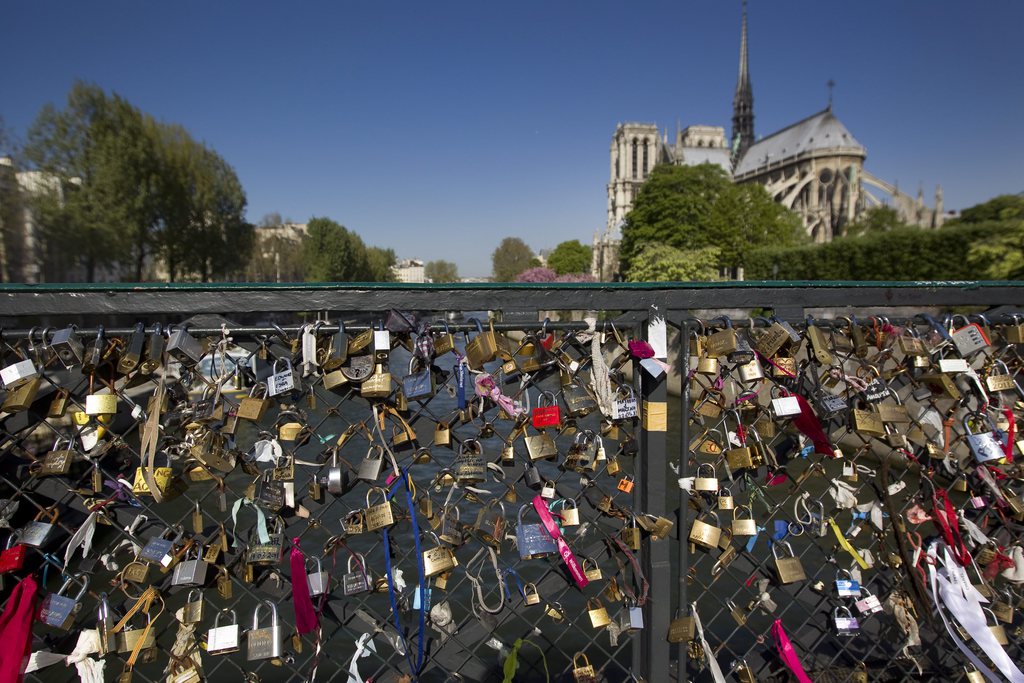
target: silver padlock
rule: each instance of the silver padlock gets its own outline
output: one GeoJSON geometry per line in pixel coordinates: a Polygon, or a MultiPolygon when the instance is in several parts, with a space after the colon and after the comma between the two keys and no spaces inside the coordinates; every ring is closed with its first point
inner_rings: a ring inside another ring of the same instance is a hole
{"type": "Polygon", "coordinates": [[[541,488],[540,495],[544,498],[550,500],[555,498],[556,492],[556,486],[554,482],[550,480],[546,480],[541,488]]]}
{"type": "Polygon", "coordinates": [[[342,584],[343,592],[346,596],[356,595],[370,590],[370,584],[366,570],[366,565],[364,555],[357,553],[350,556],[347,566],[347,571],[343,578],[342,584]],[[354,571],[352,565],[354,558],[359,564],[354,571]]]}
{"type": "Polygon", "coordinates": [[[172,579],[172,585],[179,586],[195,586],[205,584],[208,567],[208,563],[202,559],[198,545],[194,545],[186,554],[186,558],[177,564],[174,569],[172,579]]]}
{"type": "Polygon", "coordinates": [[[837,606],[833,612],[833,623],[837,636],[851,637],[857,635],[859,628],[859,623],[856,617],[854,617],[849,609],[844,606],[837,606]]]}
{"type": "Polygon", "coordinates": [[[192,367],[199,363],[204,354],[203,345],[189,334],[186,327],[179,327],[169,334],[166,352],[184,366],[192,367]]]}
{"type": "Polygon", "coordinates": [[[235,610],[224,608],[216,615],[214,625],[208,632],[207,639],[207,654],[214,655],[236,652],[239,648],[239,627],[235,610]],[[232,623],[224,626],[220,626],[220,617],[226,613],[231,615],[232,623]]]}
{"type": "Polygon", "coordinates": [[[623,621],[623,626],[631,630],[638,630],[644,628],[644,624],[643,609],[631,601],[627,601],[625,613],[626,617],[623,621]]]}
{"type": "Polygon", "coordinates": [[[391,347],[391,341],[390,332],[385,329],[373,329],[372,348],[377,363],[387,362],[391,347]]]}
{"type": "Polygon", "coordinates": [[[380,475],[383,464],[383,448],[378,445],[371,445],[366,456],[359,465],[357,476],[359,479],[367,482],[376,482],[380,475]]]}
{"type": "Polygon", "coordinates": [[[344,493],[344,478],[342,469],[339,462],[337,448],[333,448],[332,453],[331,465],[328,470],[326,482],[328,492],[334,495],[340,495],[344,493]]]}
{"type": "Polygon", "coordinates": [[[32,360],[26,359],[17,362],[0,369],[0,379],[8,390],[15,389],[38,375],[38,372],[32,360]]]}
{"type": "Polygon", "coordinates": [[[272,374],[267,378],[268,396],[277,396],[292,391],[301,391],[301,380],[298,372],[292,365],[290,359],[285,358],[274,362],[272,369],[272,374]],[[282,362],[286,365],[284,368],[279,367],[282,362]]]}
{"type": "Polygon", "coordinates": [[[323,570],[322,561],[319,556],[312,556],[308,559],[314,560],[316,567],[315,571],[307,574],[307,578],[309,590],[311,596],[319,596],[329,591],[330,579],[326,571],[323,570]]]}
{"type": "Polygon", "coordinates": [[[51,539],[56,528],[56,523],[58,516],[58,511],[55,509],[41,510],[32,521],[28,522],[25,527],[21,530],[20,539],[21,544],[32,547],[40,548],[47,544],[51,539]],[[48,521],[43,521],[43,516],[49,512],[49,517],[48,521]]]}
{"type": "Polygon", "coordinates": [[[247,635],[247,661],[255,661],[280,657],[283,653],[283,630],[278,621],[276,605],[268,600],[264,600],[254,609],[252,628],[247,635]],[[262,628],[259,625],[259,617],[262,607],[267,607],[271,614],[271,626],[262,628]]]}
{"type": "Polygon", "coordinates": [[[70,369],[81,364],[84,356],[84,348],[79,338],[76,326],[72,326],[59,330],[54,333],[49,345],[66,369],[70,369]]]}
{"type": "Polygon", "coordinates": [[[50,626],[67,631],[73,623],[75,614],[79,607],[79,603],[88,589],[89,579],[88,575],[79,573],[68,578],[56,593],[49,593],[41,603],[39,620],[50,626]],[[81,589],[74,598],[63,594],[70,588],[72,583],[81,583],[81,589]]]}
{"type": "MultiPolygon", "coordinates": [[[[975,459],[979,464],[1004,458],[1005,454],[1002,448],[996,439],[993,431],[973,433],[969,425],[971,415],[966,415],[962,422],[968,446],[975,459]]],[[[987,415],[980,415],[987,421],[992,425],[987,415]]]]}

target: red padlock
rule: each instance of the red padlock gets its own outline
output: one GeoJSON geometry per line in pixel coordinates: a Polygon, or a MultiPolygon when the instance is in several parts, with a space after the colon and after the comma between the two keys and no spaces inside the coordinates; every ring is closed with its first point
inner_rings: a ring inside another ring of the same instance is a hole
{"type": "Polygon", "coordinates": [[[548,427],[553,427],[558,428],[560,425],[560,408],[552,392],[541,392],[538,406],[533,409],[532,414],[532,423],[535,428],[540,429],[548,427]]]}
{"type": "Polygon", "coordinates": [[[21,570],[24,566],[27,553],[27,547],[22,544],[12,545],[17,538],[17,534],[12,533],[8,539],[6,548],[0,554],[0,574],[13,572],[21,570]]]}

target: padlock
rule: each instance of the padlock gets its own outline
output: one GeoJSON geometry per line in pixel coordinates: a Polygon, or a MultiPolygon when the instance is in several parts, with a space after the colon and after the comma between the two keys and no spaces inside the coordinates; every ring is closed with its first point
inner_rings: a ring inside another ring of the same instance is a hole
{"type": "Polygon", "coordinates": [[[442,508],[440,529],[441,527],[440,539],[446,543],[456,546],[462,545],[464,541],[463,531],[460,518],[461,514],[461,509],[456,506],[447,505],[442,508]]]}
{"type": "Polygon", "coordinates": [[[39,620],[43,623],[62,630],[68,630],[74,622],[74,616],[82,599],[85,595],[89,584],[89,575],[80,573],[68,577],[56,593],[48,593],[41,603],[39,613],[39,620]],[[73,583],[81,584],[81,589],[74,598],[65,595],[73,583]]]}
{"type": "Polygon", "coordinates": [[[830,346],[821,328],[815,325],[813,318],[807,315],[806,322],[806,336],[810,343],[811,350],[815,358],[820,365],[825,366],[831,365],[833,361],[833,356],[830,350],[830,346]]]}
{"type": "Polygon", "coordinates": [[[690,542],[707,549],[717,548],[720,539],[721,531],[716,513],[708,512],[700,515],[694,519],[688,538],[690,542]],[[714,524],[710,524],[700,519],[708,514],[714,518],[714,524]]]}
{"type": "Polygon", "coordinates": [[[620,491],[626,493],[632,493],[634,486],[634,480],[632,475],[624,475],[618,482],[616,488],[620,491]]]}
{"type": "Polygon", "coordinates": [[[632,387],[628,385],[619,385],[612,403],[612,410],[611,419],[616,421],[637,418],[639,414],[639,405],[634,391],[632,387]]]}
{"type": "Polygon", "coordinates": [[[365,513],[366,527],[367,531],[375,531],[392,525],[395,523],[393,511],[390,500],[387,497],[387,491],[379,487],[372,487],[366,494],[366,504],[365,513]],[[380,495],[382,502],[375,505],[370,505],[370,496],[376,493],[380,495]]]}
{"type": "Polygon", "coordinates": [[[436,356],[441,356],[455,350],[454,338],[450,332],[447,321],[440,321],[444,328],[444,332],[434,332],[430,330],[428,325],[427,333],[432,335],[433,351],[436,356]]]}
{"type": "Polygon", "coordinates": [[[40,510],[37,514],[21,531],[20,542],[26,546],[38,548],[42,548],[53,538],[58,517],[58,510],[54,507],[40,510]],[[43,521],[45,517],[49,521],[43,521]]]}
{"type": "Polygon", "coordinates": [[[193,545],[191,549],[186,552],[185,559],[181,561],[174,567],[174,571],[172,577],[172,585],[177,586],[195,586],[205,584],[208,567],[208,563],[201,558],[200,549],[198,545],[193,545]],[[194,558],[191,556],[194,550],[194,558]]]}
{"type": "Polygon", "coordinates": [[[562,526],[567,527],[574,526],[578,526],[580,522],[579,511],[575,500],[571,498],[555,500],[550,507],[552,511],[557,513],[560,518],[562,526]]]}
{"type": "Polygon", "coordinates": [[[620,626],[623,630],[640,630],[644,628],[644,620],[643,609],[637,605],[634,601],[627,599],[623,613],[623,618],[621,619],[620,626]]]}
{"type": "Polygon", "coordinates": [[[433,444],[435,446],[446,446],[450,447],[451,442],[450,427],[449,423],[440,421],[435,425],[433,444]]]}
{"type": "Polygon", "coordinates": [[[596,581],[602,579],[602,572],[600,567],[596,561],[588,557],[583,557],[581,561],[581,567],[583,570],[584,574],[589,581],[596,581]]]}
{"type": "Polygon", "coordinates": [[[330,589],[330,577],[327,572],[323,569],[321,557],[315,555],[311,555],[306,557],[307,563],[311,558],[315,564],[315,571],[307,573],[307,581],[310,595],[314,597],[327,593],[330,589]]]}
{"type": "Polygon", "coordinates": [[[239,627],[235,610],[226,608],[219,611],[215,617],[214,626],[207,633],[207,654],[212,655],[230,654],[239,650],[239,627]],[[220,617],[226,613],[231,616],[231,623],[224,626],[220,626],[220,617]]]}
{"type": "Polygon", "coordinates": [[[165,529],[158,537],[149,538],[139,555],[139,559],[153,564],[157,564],[163,567],[169,567],[173,561],[174,550],[176,543],[184,533],[179,526],[165,529]],[[172,538],[165,538],[170,533],[177,534],[172,538]]]}
{"type": "Polygon", "coordinates": [[[859,582],[853,579],[852,575],[847,570],[839,569],[836,573],[836,578],[835,582],[836,594],[840,597],[852,597],[859,598],[861,593],[859,582]],[[846,578],[841,578],[841,575],[845,575],[846,578]]]}
{"type": "Polygon", "coordinates": [[[639,527],[637,525],[637,519],[635,515],[630,515],[628,521],[624,520],[624,525],[620,530],[619,534],[624,543],[632,550],[636,551],[640,550],[641,544],[641,535],[639,527]]]}
{"type": "Polygon", "coordinates": [[[559,428],[561,423],[561,417],[560,408],[553,393],[548,391],[542,391],[538,400],[538,406],[533,409],[531,414],[533,427],[537,429],[541,429],[549,427],[559,428]]]}
{"type": "Polygon", "coordinates": [[[301,376],[299,371],[293,367],[290,359],[286,358],[279,360],[275,360],[272,367],[272,373],[267,379],[267,392],[268,396],[279,396],[293,391],[297,392],[302,390],[301,376]]]}
{"type": "Polygon", "coordinates": [[[790,394],[783,388],[773,385],[771,393],[772,398],[771,401],[772,410],[777,418],[790,417],[801,414],[801,408],[799,400],[796,395],[790,394]]]}
{"type": "Polygon", "coordinates": [[[749,361],[738,366],[738,373],[741,382],[752,382],[764,379],[764,374],[763,369],[758,359],[755,357],[749,361]]]}
{"type": "Polygon", "coordinates": [[[693,486],[693,490],[701,492],[717,492],[719,488],[719,482],[715,468],[711,463],[703,463],[697,466],[696,475],[693,486]],[[710,470],[710,476],[706,476],[705,470],[710,470]]]}
{"type": "Polygon", "coordinates": [[[611,620],[607,610],[601,602],[600,598],[587,599],[586,607],[591,624],[593,628],[603,628],[610,624],[611,620]]]}
{"type": "Polygon", "coordinates": [[[745,660],[741,659],[737,665],[735,671],[737,680],[741,683],[757,683],[757,679],[752,670],[745,660]]]}
{"type": "Polygon", "coordinates": [[[268,600],[263,600],[256,607],[253,614],[253,623],[252,628],[247,634],[247,661],[255,661],[280,657],[283,653],[283,627],[279,625],[276,605],[268,600]],[[264,607],[270,610],[272,624],[268,627],[260,627],[259,622],[260,611],[264,607]]]}
{"type": "Polygon", "coordinates": [[[264,542],[259,540],[258,535],[255,539],[250,541],[245,557],[248,564],[253,565],[276,565],[282,560],[284,549],[284,521],[279,517],[274,517],[272,522],[268,526],[268,540],[264,542]]]}
{"type": "Polygon", "coordinates": [[[69,370],[81,364],[84,357],[84,347],[77,333],[76,325],[71,326],[54,332],[49,344],[50,348],[56,355],[65,368],[69,370]]]}
{"type": "Polygon", "coordinates": [[[545,483],[539,470],[536,466],[529,464],[524,468],[523,479],[526,486],[534,490],[540,490],[545,483]]]}
{"type": "Polygon", "coordinates": [[[991,343],[982,326],[977,323],[969,323],[967,317],[960,315],[955,315],[950,318],[949,335],[960,356],[966,358],[983,349],[988,347],[991,343]],[[965,325],[957,329],[952,329],[958,317],[964,320],[965,325]]]}
{"type": "Polygon", "coordinates": [[[409,371],[402,381],[402,392],[407,400],[428,400],[435,394],[435,381],[434,376],[428,363],[422,363],[419,370],[414,369],[417,356],[411,356],[409,366],[409,371]]]}
{"type": "Polygon", "coordinates": [[[735,536],[756,536],[758,532],[756,522],[753,517],[751,507],[742,505],[735,508],[733,512],[734,515],[731,526],[732,532],[735,536]],[[746,512],[746,517],[741,518],[741,512],[746,512]]]}
{"type": "Polygon", "coordinates": [[[359,553],[355,553],[349,556],[346,573],[342,577],[342,586],[344,595],[349,596],[371,591],[371,582],[367,573],[365,559],[363,555],[359,553]],[[353,569],[352,565],[354,559],[358,565],[353,569]]]}
{"type": "Polygon", "coordinates": [[[257,422],[262,419],[271,403],[267,397],[268,390],[266,384],[261,383],[257,383],[250,390],[249,395],[242,399],[236,412],[237,418],[257,422]]]}
{"type": "Polygon", "coordinates": [[[357,472],[357,478],[363,481],[370,483],[376,482],[379,477],[382,470],[384,453],[383,447],[378,444],[371,444],[371,445],[366,455],[359,465],[357,472]]]}
{"type": "Polygon", "coordinates": [[[459,452],[454,461],[452,468],[455,479],[460,486],[471,485],[486,481],[486,467],[484,463],[482,447],[477,439],[464,439],[461,445],[459,452]]]}
{"type": "Polygon", "coordinates": [[[38,371],[31,359],[24,359],[0,369],[0,379],[8,391],[14,390],[23,384],[39,376],[38,371]]]}
{"type": "Polygon", "coordinates": [[[450,548],[440,545],[438,538],[431,533],[437,543],[435,547],[422,551],[422,558],[424,569],[425,577],[429,578],[449,571],[455,568],[458,564],[453,552],[450,548]]]}
{"type": "Polygon", "coordinates": [[[527,510],[533,507],[530,505],[523,505],[518,513],[516,534],[517,546],[521,560],[535,559],[558,552],[557,544],[541,523],[527,523],[523,521],[523,516],[527,510]]]}
{"type": "Polygon", "coordinates": [[[348,359],[348,350],[349,338],[345,329],[345,325],[343,321],[338,321],[339,330],[335,334],[331,336],[326,349],[326,356],[323,360],[321,366],[325,374],[337,371],[340,366],[348,359]]]}
{"type": "Polygon", "coordinates": [[[789,543],[782,541],[778,541],[772,544],[772,550],[777,576],[781,584],[788,584],[806,580],[806,573],[798,557],[796,557],[789,543]],[[788,554],[780,556],[779,549],[784,547],[788,554]]]}
{"type": "Polygon", "coordinates": [[[1005,647],[1005,646],[1009,645],[1008,635],[1003,625],[999,623],[998,619],[991,609],[983,608],[986,613],[992,617],[992,623],[988,623],[988,619],[986,621],[990,631],[998,644],[1005,647]]]}
{"type": "Polygon", "coordinates": [[[488,331],[484,331],[479,320],[473,317],[472,322],[476,325],[477,335],[467,341],[465,348],[465,355],[467,363],[472,370],[480,370],[485,363],[492,361],[497,357],[498,345],[492,322],[488,331]]]}
{"type": "Polygon", "coordinates": [[[499,549],[504,536],[506,523],[504,505],[500,499],[491,499],[481,507],[473,527],[474,533],[483,543],[499,549]]]}
{"type": "Polygon", "coordinates": [[[726,599],[725,607],[729,610],[731,616],[737,624],[741,626],[747,623],[748,612],[739,606],[731,599],[726,599]]]}
{"type": "Polygon", "coordinates": [[[859,623],[848,608],[844,606],[838,606],[833,610],[832,621],[837,636],[846,637],[851,637],[857,635],[859,631],[859,623]]]}
{"type": "Polygon", "coordinates": [[[590,663],[586,655],[582,652],[576,652],[573,656],[573,675],[575,683],[596,683],[596,673],[594,668],[590,663]]]}
{"type": "Polygon", "coordinates": [[[196,588],[189,591],[183,610],[183,623],[190,624],[198,623],[202,621],[204,610],[204,603],[202,591],[201,589],[196,588]]]}
{"type": "Polygon", "coordinates": [[[182,326],[170,332],[167,343],[166,352],[184,366],[191,368],[198,364],[205,354],[202,344],[187,333],[187,326],[182,326]]]}
{"type": "MultiPolygon", "coordinates": [[[[165,449],[164,454],[167,463],[165,467],[153,467],[152,476],[161,494],[167,491],[174,476],[173,470],[170,465],[170,454],[165,449]]],[[[137,496],[153,496],[150,488],[146,481],[144,474],[144,466],[136,467],[132,488],[132,493],[137,496]]]]}
{"type": "Polygon", "coordinates": [[[721,487],[719,490],[718,501],[718,509],[722,511],[734,509],[735,505],[734,499],[729,488],[725,487],[721,487]]]}
{"type": "Polygon", "coordinates": [[[530,459],[534,462],[541,460],[547,460],[557,458],[558,452],[555,442],[545,431],[541,431],[537,434],[533,435],[527,435],[524,439],[530,459]]]}
{"type": "Polygon", "coordinates": [[[695,623],[692,615],[677,616],[672,619],[669,625],[667,639],[671,643],[679,643],[692,641],[695,634],[695,623]]]}
{"type": "Polygon", "coordinates": [[[25,561],[27,554],[27,547],[19,542],[15,544],[19,539],[21,533],[20,530],[10,531],[5,548],[0,554],[0,574],[10,573],[21,570],[24,566],[25,561]]]}
{"type": "Polygon", "coordinates": [[[864,597],[854,603],[854,605],[862,616],[867,616],[882,611],[883,609],[878,597],[869,593],[864,597]]]}
{"type": "Polygon", "coordinates": [[[41,461],[33,464],[31,471],[38,476],[60,476],[67,475],[78,454],[74,449],[72,439],[64,440],[57,438],[54,442],[53,449],[46,454],[41,461]]]}
{"type": "Polygon", "coordinates": [[[546,480],[541,488],[540,492],[540,496],[548,500],[553,500],[556,495],[556,485],[554,481],[546,480]]]}
{"type": "Polygon", "coordinates": [[[35,401],[41,386],[41,377],[34,377],[14,388],[9,391],[0,408],[2,412],[14,413],[28,410],[35,401]]]}
{"type": "Polygon", "coordinates": [[[986,462],[1000,460],[1005,457],[1005,453],[996,438],[994,432],[995,428],[988,416],[982,413],[973,413],[964,417],[962,423],[965,433],[965,437],[969,448],[977,463],[981,464],[986,462]],[[971,429],[970,424],[972,415],[980,417],[988,423],[992,430],[984,432],[974,433],[971,429]]]}
{"type": "Polygon", "coordinates": [[[532,583],[525,583],[523,586],[523,595],[525,604],[530,605],[535,605],[540,603],[540,596],[536,585],[532,583]]]}

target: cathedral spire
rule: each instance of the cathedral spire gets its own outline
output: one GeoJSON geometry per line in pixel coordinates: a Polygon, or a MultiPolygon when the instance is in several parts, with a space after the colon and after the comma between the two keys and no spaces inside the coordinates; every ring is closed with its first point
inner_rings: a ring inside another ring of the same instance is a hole
{"type": "Polygon", "coordinates": [[[747,1],[743,1],[739,70],[737,84],[733,104],[734,109],[732,121],[732,141],[735,161],[739,159],[754,140],[754,124],[752,87],[750,81],[748,62],[747,1]]]}

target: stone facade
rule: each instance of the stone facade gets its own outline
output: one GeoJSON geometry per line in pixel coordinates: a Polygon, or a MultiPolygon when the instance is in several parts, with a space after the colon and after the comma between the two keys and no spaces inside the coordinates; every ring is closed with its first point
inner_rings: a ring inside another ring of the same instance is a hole
{"type": "Polygon", "coordinates": [[[592,273],[599,281],[617,280],[619,247],[622,226],[644,181],[656,163],[683,165],[716,164],[728,172],[736,183],[762,184],[775,200],[799,214],[807,231],[815,242],[826,242],[842,234],[844,226],[857,220],[868,208],[885,204],[895,208],[904,222],[925,227],[938,227],[943,223],[942,188],[937,188],[934,208],[925,205],[922,189],[915,198],[900,192],[897,186],[878,179],[863,168],[867,152],[832,112],[832,106],[761,139],[755,139],[752,83],[748,66],[747,14],[744,0],[741,31],[739,71],[733,105],[731,144],[727,144],[723,126],[693,125],[678,131],[670,144],[667,130],[660,133],[656,124],[635,122],[618,124],[612,136],[610,178],[607,188],[607,221],[603,233],[594,232],[592,273]],[[881,200],[869,187],[887,196],[881,200]]]}

